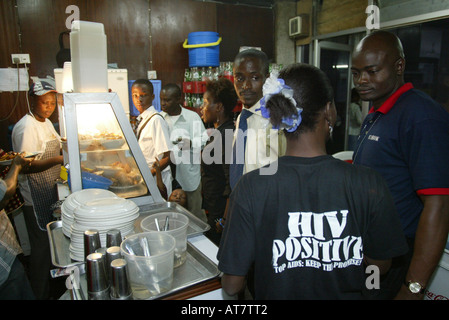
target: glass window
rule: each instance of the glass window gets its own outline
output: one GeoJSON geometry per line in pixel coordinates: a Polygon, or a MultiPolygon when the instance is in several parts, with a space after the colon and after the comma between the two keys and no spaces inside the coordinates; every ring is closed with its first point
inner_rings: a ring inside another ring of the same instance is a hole
{"type": "Polygon", "coordinates": [[[415,88],[425,92],[449,110],[449,43],[443,39],[449,39],[449,19],[442,19],[423,23],[411,26],[402,27],[389,30],[398,36],[403,44],[406,61],[405,78],[405,82],[412,82],[415,88]]]}
{"type": "Polygon", "coordinates": [[[76,105],[76,110],[78,129],[78,139],[80,154],[81,171],[92,173],[107,178],[113,182],[109,189],[121,197],[126,198],[138,197],[148,194],[148,190],[136,162],[114,113],[111,104],[107,103],[99,104],[92,104],[87,103],[76,105]]]}

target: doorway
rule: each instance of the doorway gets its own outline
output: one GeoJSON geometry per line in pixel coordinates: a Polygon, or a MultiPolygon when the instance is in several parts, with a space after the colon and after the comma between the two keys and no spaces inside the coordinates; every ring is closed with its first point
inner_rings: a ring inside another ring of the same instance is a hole
{"type": "Polygon", "coordinates": [[[348,140],[348,129],[349,121],[348,117],[349,113],[351,82],[351,73],[350,69],[352,48],[349,45],[335,42],[315,40],[314,51],[314,65],[324,71],[329,78],[334,91],[335,103],[337,111],[337,120],[333,134],[333,139],[328,142],[326,146],[328,154],[333,154],[342,151],[347,150],[348,140]]]}

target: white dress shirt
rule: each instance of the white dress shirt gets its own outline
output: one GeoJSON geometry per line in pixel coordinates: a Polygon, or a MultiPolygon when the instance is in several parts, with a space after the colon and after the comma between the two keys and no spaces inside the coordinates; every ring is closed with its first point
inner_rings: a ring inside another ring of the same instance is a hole
{"type": "MultiPolygon", "coordinates": [[[[245,163],[243,173],[244,174],[272,163],[285,154],[286,146],[285,136],[283,132],[272,128],[270,121],[262,116],[259,101],[253,107],[245,109],[253,113],[247,120],[248,127],[246,147],[245,150],[245,163]]],[[[269,166],[260,173],[265,174],[274,174],[277,170],[277,168],[273,166],[269,166]]],[[[240,115],[236,122],[236,127],[237,129],[239,127],[240,115]]],[[[236,129],[234,134],[234,140],[238,131],[236,129]]]]}
{"type": "MultiPolygon", "coordinates": [[[[173,149],[169,134],[169,128],[167,122],[161,117],[153,106],[150,107],[138,116],[140,122],[137,131],[139,134],[138,142],[143,154],[150,169],[151,170],[156,157],[160,160],[165,152],[170,151],[173,149]],[[150,121],[146,123],[151,116],[153,116],[150,121]]],[[[172,176],[170,166],[167,166],[161,173],[163,181],[167,189],[168,196],[170,195],[172,190],[172,176]]]]}
{"type": "Polygon", "coordinates": [[[182,187],[183,190],[188,192],[195,191],[199,186],[201,179],[201,151],[208,139],[208,136],[203,123],[199,115],[195,112],[181,107],[181,114],[178,116],[171,116],[163,111],[161,113],[168,123],[170,130],[170,139],[174,145],[173,150],[174,159],[171,160],[176,164],[176,179],[182,187]],[[182,151],[183,144],[178,142],[183,139],[191,142],[191,147],[186,151],[182,151]]]}

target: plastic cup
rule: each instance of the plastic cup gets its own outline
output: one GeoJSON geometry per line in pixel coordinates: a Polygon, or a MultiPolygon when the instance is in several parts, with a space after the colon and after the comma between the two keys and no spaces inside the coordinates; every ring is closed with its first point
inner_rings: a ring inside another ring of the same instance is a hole
{"type": "Polygon", "coordinates": [[[187,229],[189,222],[189,218],[185,215],[180,213],[174,212],[164,212],[162,213],[152,214],[141,221],[141,227],[144,232],[149,232],[156,231],[169,234],[174,237],[176,241],[176,245],[174,253],[174,268],[181,266],[186,260],[187,254],[186,255],[187,243],[187,229]],[[169,225],[168,230],[165,231],[164,228],[167,218],[169,225]]]}
{"type": "Polygon", "coordinates": [[[133,299],[146,299],[158,295],[171,289],[173,281],[173,266],[174,258],[175,240],[170,234],[159,232],[145,232],[130,236],[123,241],[120,247],[123,258],[126,260],[128,267],[128,274],[133,294],[133,299]],[[142,245],[144,242],[148,245],[147,256],[142,245]]]}

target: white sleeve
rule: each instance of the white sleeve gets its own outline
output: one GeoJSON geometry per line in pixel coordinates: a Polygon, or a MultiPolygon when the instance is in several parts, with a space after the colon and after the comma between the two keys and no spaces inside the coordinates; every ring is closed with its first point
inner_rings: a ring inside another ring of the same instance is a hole
{"type": "Polygon", "coordinates": [[[206,131],[204,124],[202,120],[198,114],[194,113],[193,119],[192,124],[193,122],[193,132],[192,136],[194,141],[193,142],[193,146],[196,147],[201,147],[201,149],[205,146],[209,138],[206,131]],[[199,141],[199,146],[197,141],[199,141]]]}
{"type": "Polygon", "coordinates": [[[34,126],[30,122],[26,125],[22,125],[16,130],[14,130],[12,139],[13,141],[13,150],[16,152],[39,152],[43,151],[43,145],[39,138],[39,134],[36,131],[34,126]]]}
{"type": "Polygon", "coordinates": [[[148,126],[151,131],[151,136],[153,137],[154,149],[157,155],[159,156],[168,151],[171,151],[173,148],[170,138],[168,125],[165,120],[158,116],[154,116],[151,122],[154,122],[148,126]]]}
{"type": "Polygon", "coordinates": [[[24,139],[26,131],[27,126],[26,125],[26,121],[22,120],[21,119],[14,127],[12,134],[12,143],[13,151],[18,152],[26,151],[25,150],[25,139],[24,139]]]}

